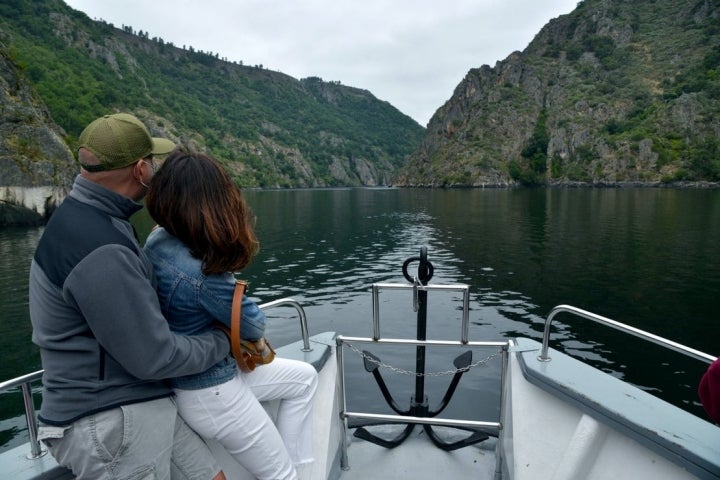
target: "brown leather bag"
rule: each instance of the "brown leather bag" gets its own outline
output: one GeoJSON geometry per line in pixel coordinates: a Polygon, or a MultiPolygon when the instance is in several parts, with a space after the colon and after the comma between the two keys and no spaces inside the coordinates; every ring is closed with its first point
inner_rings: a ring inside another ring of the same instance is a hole
{"type": "Polygon", "coordinates": [[[231,342],[231,351],[241,371],[246,372],[253,371],[257,365],[266,364],[272,362],[275,357],[275,352],[273,348],[270,344],[264,337],[254,341],[244,340],[241,337],[241,321],[242,317],[241,313],[242,301],[248,282],[243,280],[236,280],[231,313],[231,325],[230,329],[223,325],[220,326],[230,338],[231,342]]]}

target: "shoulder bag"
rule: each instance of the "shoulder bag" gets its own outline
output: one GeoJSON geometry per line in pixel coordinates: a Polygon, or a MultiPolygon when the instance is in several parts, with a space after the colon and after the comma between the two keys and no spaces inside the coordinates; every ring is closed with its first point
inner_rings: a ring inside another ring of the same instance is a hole
{"type": "Polygon", "coordinates": [[[257,365],[262,365],[272,362],[275,357],[275,351],[265,337],[253,341],[241,339],[242,301],[248,282],[243,280],[236,280],[231,313],[231,325],[229,330],[224,324],[221,328],[229,335],[231,342],[231,351],[241,371],[246,372],[253,371],[257,365]]]}

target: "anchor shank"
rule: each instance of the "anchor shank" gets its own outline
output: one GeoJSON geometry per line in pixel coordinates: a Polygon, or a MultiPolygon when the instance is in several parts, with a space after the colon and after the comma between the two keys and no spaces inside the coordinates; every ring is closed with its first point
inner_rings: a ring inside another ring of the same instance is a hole
{"type": "MultiPolygon", "coordinates": [[[[415,382],[415,399],[421,401],[425,398],[424,387],[424,377],[426,360],[425,355],[425,346],[416,346],[416,372],[417,374],[415,382]]],[[[427,291],[420,291],[418,294],[417,332],[417,340],[426,340],[427,314],[427,291]]]]}

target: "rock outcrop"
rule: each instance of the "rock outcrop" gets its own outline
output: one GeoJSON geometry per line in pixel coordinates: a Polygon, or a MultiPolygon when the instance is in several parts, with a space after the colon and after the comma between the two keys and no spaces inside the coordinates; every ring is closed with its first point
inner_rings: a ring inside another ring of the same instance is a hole
{"type": "Polygon", "coordinates": [[[720,181],[720,4],[704,0],[679,2],[672,0],[584,0],[572,13],[550,20],[523,52],[515,52],[492,67],[486,65],[470,70],[445,105],[439,108],[429,123],[423,143],[400,172],[395,183],[402,186],[502,186],[522,184],[656,184],[691,181],[720,181]]]}
{"type": "Polygon", "coordinates": [[[4,44],[0,43],[0,129],[0,213],[0,225],[37,224],[43,223],[53,210],[66,196],[68,188],[77,169],[73,155],[63,139],[64,133],[53,121],[44,105],[24,78],[4,44]]]}

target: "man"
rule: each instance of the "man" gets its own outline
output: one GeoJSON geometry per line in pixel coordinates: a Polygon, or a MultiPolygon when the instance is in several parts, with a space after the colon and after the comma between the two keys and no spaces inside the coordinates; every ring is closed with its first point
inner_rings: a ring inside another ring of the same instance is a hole
{"type": "Polygon", "coordinates": [[[201,372],[223,359],[229,352],[228,338],[220,331],[189,337],[173,334],[162,315],[154,287],[152,268],[136,239],[128,217],[139,210],[154,170],[153,155],[169,153],[175,145],[167,139],[152,138],[144,124],[130,114],[105,115],[89,124],[79,137],[78,157],[82,168],[70,193],[49,220],[31,263],[29,288],[30,314],[33,327],[33,342],[39,346],[44,373],[39,435],[59,463],[71,469],[78,479],[156,479],[183,478],[210,480],[225,478],[204,443],[178,416],[171,392],[161,379],[201,372]]]}

